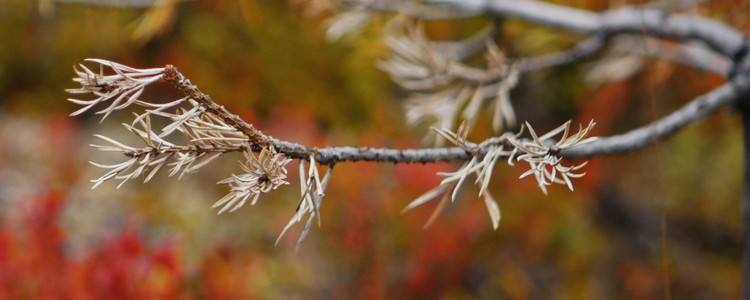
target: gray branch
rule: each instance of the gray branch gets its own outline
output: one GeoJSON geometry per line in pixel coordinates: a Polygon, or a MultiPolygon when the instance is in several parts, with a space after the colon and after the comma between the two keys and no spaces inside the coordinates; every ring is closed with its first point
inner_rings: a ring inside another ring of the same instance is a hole
{"type": "MultiPolygon", "coordinates": [[[[450,4],[461,10],[471,10],[488,13],[500,16],[511,17],[548,27],[586,34],[603,33],[609,35],[628,33],[639,34],[643,29],[640,10],[630,7],[598,13],[539,1],[527,0],[428,0],[435,3],[450,4]]],[[[655,9],[644,9],[643,13],[646,32],[650,35],[657,37],[683,41],[692,40],[697,40],[702,42],[712,49],[727,57],[732,57],[743,43],[743,35],[737,30],[726,25],[704,17],[685,14],[671,14],[667,11],[655,9]]]]}
{"type": "Polygon", "coordinates": [[[678,63],[700,70],[714,73],[721,76],[726,77],[731,69],[733,64],[730,58],[721,55],[705,47],[699,42],[678,43],[668,42],[654,38],[644,38],[639,35],[634,34],[632,35],[622,35],[612,39],[612,51],[641,55],[645,55],[645,50],[644,43],[648,44],[649,51],[648,56],[678,63]]]}
{"type": "MultiPolygon", "coordinates": [[[[593,32],[592,36],[577,43],[571,48],[558,51],[536,57],[524,58],[521,65],[521,72],[534,71],[574,63],[592,56],[602,51],[609,45],[614,45],[613,51],[644,55],[642,43],[657,44],[648,55],[654,57],[682,64],[697,69],[714,73],[721,76],[726,77],[731,66],[730,56],[716,52],[706,46],[705,42],[693,40],[665,46],[663,42],[655,38],[644,39],[636,34],[628,31],[608,30],[602,24],[602,30],[593,32]]],[[[489,26],[472,37],[462,41],[454,42],[434,42],[435,46],[444,53],[462,60],[484,49],[486,41],[494,34],[494,26],[489,26]]],[[[407,14],[413,13],[396,6],[384,6],[379,9],[389,8],[407,14]]],[[[587,15],[594,14],[561,6],[562,11],[573,11],[587,15]]],[[[615,11],[598,14],[602,17],[614,15],[615,11]]],[[[457,11],[465,11],[474,7],[471,2],[464,8],[457,11]]],[[[737,32],[727,27],[733,40],[737,32]]],[[[651,11],[666,12],[672,9],[651,9],[651,11]]],[[[619,15],[624,11],[632,11],[628,9],[622,9],[617,11],[619,15]]],[[[552,4],[542,3],[543,8],[552,4]]],[[[631,20],[633,15],[623,19],[631,20]]],[[[704,20],[712,23],[714,21],[704,20]]],[[[422,16],[413,16],[417,18],[422,16]]]]}
{"type": "Polygon", "coordinates": [[[534,71],[553,67],[573,63],[593,55],[602,50],[606,45],[606,38],[602,35],[596,35],[578,43],[574,46],[568,49],[535,57],[523,59],[521,63],[521,72],[527,72],[534,71]]]}
{"type": "Polygon", "coordinates": [[[329,165],[339,162],[349,162],[366,161],[400,163],[427,163],[442,162],[465,161],[477,154],[459,147],[433,148],[411,149],[396,149],[364,147],[337,147],[311,148],[298,144],[274,139],[274,147],[279,152],[290,158],[309,159],[310,155],[314,155],[317,162],[324,165],[329,165]]]}
{"type": "Polygon", "coordinates": [[[701,45],[680,43],[669,47],[660,47],[658,39],[649,38],[645,40],[641,37],[625,35],[614,39],[607,39],[603,34],[599,34],[582,41],[567,49],[543,55],[523,59],[521,65],[521,72],[535,71],[575,63],[599,53],[609,44],[614,44],[612,51],[644,56],[643,43],[655,44],[650,50],[649,56],[682,64],[700,70],[710,72],[726,78],[733,62],[723,56],[701,45]]]}
{"type": "MultiPolygon", "coordinates": [[[[693,100],[681,108],[662,118],[653,123],[637,128],[622,134],[606,137],[601,137],[593,142],[565,150],[561,154],[564,158],[574,159],[598,156],[620,154],[635,151],[654,143],[657,136],[661,139],[666,139],[688,125],[703,119],[725,107],[736,105],[741,96],[750,91],[750,80],[745,76],[738,77],[693,100]]],[[[401,163],[421,163],[457,161],[465,161],[476,155],[482,155],[487,144],[503,144],[504,137],[496,137],[491,143],[483,143],[468,151],[460,147],[440,148],[408,149],[404,150],[362,147],[342,147],[310,148],[297,144],[282,141],[274,140],[277,150],[294,158],[307,158],[311,153],[315,154],[316,160],[324,164],[329,164],[341,161],[371,161],[401,163]]]]}
{"type": "MultiPolygon", "coordinates": [[[[64,3],[81,4],[95,6],[111,7],[120,8],[149,8],[157,5],[162,1],[158,0],[53,0],[54,2],[59,3],[64,3]]],[[[194,0],[180,0],[177,2],[183,2],[192,1],[194,0]]]]}
{"type": "Polygon", "coordinates": [[[655,122],[630,131],[623,134],[600,138],[591,143],[566,150],[561,153],[566,158],[578,158],[617,154],[634,151],[654,143],[657,136],[661,139],[669,137],[681,129],[718,111],[722,108],[736,104],[740,98],[750,90],[750,80],[745,76],[736,76],[738,77],[693,100],[688,104],[655,122]]]}
{"type": "Polygon", "coordinates": [[[430,42],[434,47],[442,53],[447,56],[455,58],[457,60],[464,60],[480,52],[485,49],[488,41],[490,41],[497,31],[496,26],[490,25],[481,30],[472,36],[463,40],[454,42],[430,42]]]}
{"type": "MultiPolygon", "coordinates": [[[[214,102],[211,98],[203,93],[172,66],[168,65],[166,69],[165,80],[171,82],[188,96],[204,104],[208,110],[213,111],[229,124],[248,136],[250,144],[258,151],[266,144],[273,144],[276,150],[290,158],[307,159],[312,155],[322,164],[333,164],[340,162],[370,161],[400,163],[423,163],[457,161],[467,160],[476,155],[483,155],[488,143],[483,143],[471,149],[464,149],[459,147],[441,148],[405,149],[406,150],[365,147],[336,147],[316,148],[281,140],[265,135],[256,129],[214,102]]],[[[661,139],[667,138],[686,126],[716,112],[723,107],[736,104],[739,98],[750,90],[750,79],[743,73],[717,88],[696,98],[683,107],[649,125],[644,126],[619,135],[600,138],[594,142],[565,150],[560,154],[564,157],[573,159],[578,158],[617,154],[634,151],[653,143],[657,137],[661,139]]],[[[490,139],[496,145],[504,142],[504,135],[490,139]]]]}

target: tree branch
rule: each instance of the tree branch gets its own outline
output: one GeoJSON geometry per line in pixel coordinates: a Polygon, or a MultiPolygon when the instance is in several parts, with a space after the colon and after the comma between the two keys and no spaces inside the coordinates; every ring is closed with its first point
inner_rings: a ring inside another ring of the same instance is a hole
{"type": "MultiPolygon", "coordinates": [[[[430,2],[454,5],[457,9],[481,11],[501,16],[512,17],[549,27],[587,34],[604,33],[611,36],[617,34],[640,33],[643,27],[639,11],[632,8],[625,8],[597,13],[534,0],[519,1],[515,0],[429,0],[430,2]]],[[[670,14],[663,10],[647,9],[643,11],[645,28],[649,35],[664,38],[678,40],[699,40],[726,57],[732,57],[741,46],[744,38],[740,32],[724,24],[703,17],[683,14],[670,14]]]]}
{"type": "MultiPolygon", "coordinates": [[[[739,98],[750,90],[750,80],[745,76],[737,76],[737,77],[707,93],[696,98],[683,107],[656,121],[657,132],[660,139],[668,138],[679,130],[718,111],[719,109],[736,104],[739,98]]],[[[565,158],[580,158],[624,153],[634,151],[654,143],[657,136],[654,129],[654,124],[648,124],[623,134],[606,137],[602,137],[591,143],[566,150],[561,153],[565,158]]]]}
{"type": "MultiPolygon", "coordinates": [[[[339,147],[313,148],[299,144],[280,140],[266,135],[213,101],[209,96],[203,93],[187,79],[173,65],[167,65],[164,69],[164,80],[171,83],[187,96],[203,104],[208,112],[212,112],[229,125],[246,135],[253,151],[260,151],[265,145],[272,144],[277,151],[290,158],[297,159],[309,159],[310,155],[314,155],[317,162],[325,165],[329,165],[342,161],[354,162],[359,161],[371,161],[401,163],[421,163],[459,161],[467,160],[477,154],[459,147],[419,149],[406,149],[402,150],[365,147],[339,147]]],[[[135,152],[148,152],[148,149],[139,149],[135,152]]],[[[506,139],[500,138],[492,141],[500,142],[506,139]]],[[[479,151],[478,147],[475,151],[479,151]]]]}
{"type": "Polygon", "coordinates": [[[487,42],[492,39],[497,32],[497,27],[494,25],[489,25],[470,37],[460,41],[450,42],[431,42],[430,44],[445,55],[452,57],[458,60],[464,60],[480,52],[486,48],[487,42]]]}
{"type": "MultiPolygon", "coordinates": [[[[700,45],[679,43],[666,48],[660,47],[650,47],[652,50],[649,56],[678,63],[701,70],[711,72],[723,77],[727,77],[732,64],[730,60],[723,56],[700,45]]],[[[598,34],[586,39],[567,49],[543,55],[523,59],[521,65],[521,72],[529,72],[574,63],[596,54],[603,50],[613,38],[607,38],[604,34],[598,34]]],[[[615,38],[613,51],[640,55],[644,55],[643,47],[639,43],[646,42],[652,44],[661,43],[658,39],[649,38],[645,40],[639,37],[632,36],[621,36],[626,39],[615,38]]]]}
{"type": "MultiPolygon", "coordinates": [[[[186,95],[206,106],[208,111],[214,112],[228,124],[247,135],[254,151],[259,151],[265,145],[272,144],[276,150],[290,158],[299,159],[308,159],[312,154],[320,164],[328,165],[338,162],[370,161],[400,163],[420,163],[466,161],[477,155],[481,157],[489,145],[499,145],[507,142],[509,133],[502,136],[493,138],[467,149],[459,147],[413,149],[400,150],[396,149],[361,147],[338,147],[312,148],[300,144],[279,140],[265,135],[216,103],[208,96],[202,93],[173,66],[169,65],[165,67],[164,80],[172,83],[186,95]]],[[[656,122],[659,139],[667,138],[686,126],[716,112],[723,107],[736,104],[740,96],[750,90],[750,80],[745,76],[737,76],[736,78],[693,100],[683,107],[662,118],[656,122]]],[[[637,150],[653,143],[657,136],[651,123],[623,134],[607,137],[601,137],[593,142],[561,151],[563,157],[574,159],[604,155],[620,154],[637,150]]]]}
{"type": "Polygon", "coordinates": [[[474,10],[466,9],[458,9],[454,6],[450,5],[439,6],[422,4],[414,1],[376,1],[364,3],[362,7],[369,10],[388,12],[389,11],[395,11],[422,20],[447,20],[473,17],[481,13],[474,10]]]}
{"type": "MultiPolygon", "coordinates": [[[[534,71],[577,62],[600,52],[613,42],[618,45],[623,44],[627,47],[616,47],[612,50],[643,55],[643,47],[639,46],[628,47],[636,37],[628,37],[629,33],[625,31],[620,32],[615,30],[602,30],[600,31],[592,31],[593,36],[577,43],[571,48],[535,57],[525,58],[521,64],[521,72],[534,71]],[[621,34],[630,39],[628,43],[617,43],[621,34]]],[[[705,47],[702,43],[694,42],[692,43],[680,43],[676,45],[671,45],[665,49],[661,47],[652,47],[654,53],[649,53],[650,56],[671,61],[727,77],[731,65],[730,58],[705,47]]],[[[449,56],[462,60],[477,53],[485,48],[486,42],[494,33],[497,29],[493,26],[489,26],[466,40],[455,42],[431,42],[439,50],[449,56]]],[[[370,9],[385,10],[392,10],[422,19],[423,15],[415,15],[412,10],[406,10],[399,6],[389,5],[383,5],[376,8],[371,6],[370,9]]],[[[645,42],[638,36],[639,42],[660,43],[659,39],[649,37],[645,42]]],[[[445,8],[441,6],[432,6],[431,9],[445,8]]],[[[653,11],[664,12],[664,9],[653,9],[653,11]]],[[[571,10],[571,8],[561,7],[565,10],[571,10]]],[[[466,8],[458,11],[466,12],[466,8]]],[[[433,19],[427,16],[426,20],[433,19]]]]}
{"type": "Polygon", "coordinates": [[[635,35],[622,35],[614,38],[612,42],[613,46],[612,51],[634,54],[643,56],[645,53],[643,43],[648,43],[649,52],[647,56],[679,63],[697,69],[713,73],[726,78],[728,76],[733,64],[730,58],[721,55],[712,50],[705,47],[699,42],[674,43],[652,38],[645,38],[635,35]]]}
{"type": "MultiPolygon", "coordinates": [[[[161,0],[53,0],[54,2],[59,3],[83,4],[87,5],[96,6],[110,7],[123,8],[149,8],[154,6],[161,2],[161,0]]],[[[178,0],[178,2],[183,2],[192,1],[194,0],[178,0]]]]}
{"type": "Polygon", "coordinates": [[[602,50],[606,45],[607,40],[605,36],[600,34],[598,34],[591,37],[578,43],[571,48],[535,57],[527,58],[523,59],[521,63],[521,72],[527,72],[534,71],[572,63],[593,55],[602,50]]]}

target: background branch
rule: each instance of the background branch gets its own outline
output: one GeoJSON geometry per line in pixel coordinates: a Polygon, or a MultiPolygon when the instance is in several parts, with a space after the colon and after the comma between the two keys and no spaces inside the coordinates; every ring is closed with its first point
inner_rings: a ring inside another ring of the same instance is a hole
{"type": "MultiPolygon", "coordinates": [[[[634,39],[639,43],[663,43],[657,38],[647,38],[645,42],[642,37],[634,35],[640,33],[640,22],[635,8],[625,8],[606,12],[596,13],[534,1],[526,1],[517,4],[531,6],[525,9],[512,7],[516,5],[515,1],[510,7],[500,6],[488,6],[484,9],[502,16],[520,17],[525,20],[547,25],[547,15],[525,14],[520,12],[531,11],[535,8],[547,9],[553,7],[560,9],[561,13],[568,13],[574,16],[584,16],[584,20],[597,18],[579,32],[592,33],[591,37],[577,43],[573,47],[544,55],[522,59],[521,72],[534,71],[574,63],[592,56],[614,43],[614,51],[643,55],[643,46],[633,45],[634,39]],[[492,7],[498,10],[491,11],[492,7]]],[[[690,18],[688,23],[674,21],[670,28],[662,28],[666,23],[656,26],[656,35],[677,40],[680,44],[661,47],[648,47],[654,50],[647,55],[678,63],[726,77],[731,66],[730,58],[741,44],[741,35],[734,29],[701,17],[681,15],[673,15],[678,21],[690,18]],[[704,46],[716,43],[715,39],[726,41],[721,48],[725,48],[728,52],[718,53],[704,46]],[[707,32],[702,29],[693,29],[689,22],[697,22],[699,25],[710,24],[715,27],[707,32]],[[714,33],[720,33],[718,37],[713,37],[714,33]],[[689,39],[692,35],[694,39],[691,43],[689,39]]],[[[497,26],[489,26],[466,40],[454,42],[431,42],[438,50],[459,60],[463,60],[479,52],[484,49],[486,41],[496,34],[497,26]]],[[[667,22],[667,14],[675,8],[696,4],[691,2],[674,7],[664,3],[652,5],[650,11],[667,22]]],[[[416,15],[400,6],[394,5],[381,5],[375,9],[397,11],[422,20],[433,20],[433,16],[416,15]]],[[[475,3],[449,3],[461,7],[460,12],[476,10],[475,3]]],[[[572,23],[566,29],[576,31],[575,17],[565,17],[560,21],[572,23]]],[[[431,9],[444,9],[443,5],[431,9]]]]}
{"type": "Polygon", "coordinates": [[[521,72],[527,72],[534,71],[572,63],[589,57],[599,52],[606,46],[607,40],[605,36],[601,34],[597,34],[576,44],[576,45],[568,49],[563,50],[535,57],[527,58],[523,59],[521,63],[521,72]]]}
{"type": "MultiPolygon", "coordinates": [[[[149,8],[154,6],[158,4],[164,0],[50,0],[56,3],[62,3],[81,4],[93,6],[113,7],[122,8],[149,8]]],[[[182,2],[193,1],[195,0],[177,0],[177,2],[182,2]]]]}
{"type": "MultiPolygon", "coordinates": [[[[432,0],[431,2],[453,5],[459,9],[481,11],[495,15],[516,18],[547,27],[560,29],[587,34],[604,33],[608,35],[623,34],[640,34],[642,27],[639,10],[631,8],[625,8],[597,13],[534,0],[523,1],[503,0],[432,0]]],[[[643,13],[646,30],[649,35],[664,38],[684,41],[689,40],[699,40],[726,57],[731,57],[742,46],[743,36],[739,31],[726,25],[700,16],[681,14],[671,14],[664,10],[646,9],[643,13]]]]}
{"type": "Polygon", "coordinates": [[[726,78],[728,76],[733,64],[731,59],[703,46],[700,42],[694,41],[690,41],[682,43],[676,43],[649,37],[645,39],[642,36],[633,34],[634,35],[620,35],[612,39],[612,52],[618,52],[638,55],[643,56],[645,52],[643,43],[648,43],[649,57],[656,58],[679,63],[692,68],[713,73],[726,78]]]}

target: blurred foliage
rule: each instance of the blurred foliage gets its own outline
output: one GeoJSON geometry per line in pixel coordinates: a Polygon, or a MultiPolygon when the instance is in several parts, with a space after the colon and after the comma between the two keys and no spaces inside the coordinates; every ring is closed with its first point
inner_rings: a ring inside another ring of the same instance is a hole
{"type": "MultiPolygon", "coordinates": [[[[91,134],[101,130],[118,139],[126,135],[113,121],[100,126],[95,117],[67,118],[72,109],[63,90],[72,86],[71,66],[88,57],[100,57],[144,68],[172,63],[213,98],[272,136],[310,145],[417,146],[422,132],[405,130],[398,91],[373,64],[387,53],[380,39],[382,21],[333,45],[324,41],[323,16],[305,17],[303,8],[280,1],[169,1],[172,11],[157,12],[59,3],[42,16],[35,0],[0,0],[0,156],[0,298],[197,298],[220,299],[257,298],[442,298],[579,299],[658,298],[661,294],[660,218],[653,147],[627,155],[592,159],[573,193],[556,186],[545,198],[531,178],[517,180],[522,169],[497,169],[491,189],[504,213],[498,231],[493,231],[486,210],[469,187],[428,230],[421,229],[431,212],[429,206],[399,216],[401,207],[440,181],[435,172],[455,169],[449,164],[421,165],[339,164],[322,206],[323,228],[315,228],[296,254],[294,238],[286,238],[275,248],[272,242],[294,212],[298,194],[295,183],[231,214],[218,217],[209,205],[227,191],[213,184],[238,167],[232,156],[204,171],[177,182],[162,175],[149,184],[129,183],[117,191],[111,182],[91,192],[88,180],[100,173],[85,161],[108,162],[119,158],[90,150],[91,134]]],[[[740,270],[741,222],[739,204],[742,177],[740,117],[722,113],[690,127],[664,143],[662,164],[666,183],[669,260],[673,297],[697,299],[738,298],[741,290],[740,270]]],[[[596,135],[615,134],[651,121],[646,74],[591,89],[584,81],[585,63],[526,75],[512,96],[520,117],[544,132],[573,117],[575,122],[597,121],[596,135]]],[[[657,102],[662,115],[721,83],[721,79],[666,62],[657,62],[657,102]]],[[[580,37],[511,20],[497,39],[510,54],[522,56],[546,53],[572,45],[580,37]]],[[[747,10],[734,8],[744,1],[709,2],[694,10],[744,30],[748,25],[747,10]]],[[[447,40],[461,38],[484,26],[484,18],[426,24],[431,37],[447,40]]],[[[607,9],[607,1],[555,1],[592,10],[607,9]]],[[[167,85],[146,92],[154,99],[174,97],[174,91],[167,85]]],[[[480,120],[475,135],[488,134],[489,118],[480,120]]],[[[624,5],[627,1],[609,1],[611,6],[624,5]]]]}

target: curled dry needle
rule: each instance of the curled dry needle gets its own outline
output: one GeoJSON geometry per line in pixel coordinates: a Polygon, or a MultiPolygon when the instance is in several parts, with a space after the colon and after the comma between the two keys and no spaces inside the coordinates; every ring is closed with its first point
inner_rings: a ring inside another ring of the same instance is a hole
{"type": "MultiPolygon", "coordinates": [[[[123,184],[129,180],[139,176],[145,172],[151,170],[143,182],[149,181],[153,175],[166,161],[166,157],[160,157],[162,153],[157,150],[141,155],[131,155],[139,150],[126,145],[108,137],[96,133],[96,137],[110,144],[109,146],[92,144],[91,146],[102,151],[118,151],[126,154],[130,153],[128,160],[118,164],[108,165],[89,162],[93,165],[100,168],[109,169],[109,171],[97,179],[90,181],[94,183],[92,189],[111,179],[120,179],[121,181],[117,188],[119,189],[123,184]],[[132,172],[126,173],[129,169],[136,167],[132,172]]],[[[137,135],[141,138],[148,141],[148,145],[153,146],[152,139],[148,139],[149,134],[126,124],[124,124],[129,130],[137,135]]],[[[148,130],[147,126],[151,126],[148,118],[146,122],[140,121],[146,130],[148,130]]],[[[161,142],[167,146],[172,146],[172,144],[165,141],[161,142]]]]}
{"type": "Polygon", "coordinates": [[[117,179],[122,180],[116,188],[120,188],[124,183],[146,173],[144,183],[150,181],[156,173],[160,169],[166,164],[172,167],[167,175],[173,176],[179,173],[181,178],[184,174],[194,172],[222,154],[224,150],[212,152],[204,151],[194,146],[178,146],[164,139],[152,131],[150,118],[146,117],[137,122],[143,129],[127,124],[122,125],[138,137],[149,147],[140,149],[126,145],[108,137],[101,135],[94,135],[110,145],[100,145],[92,144],[91,146],[103,151],[118,151],[129,157],[127,161],[112,165],[101,164],[90,162],[92,165],[109,170],[106,174],[92,181],[94,184],[92,189],[111,179],[117,179]],[[174,162],[166,163],[171,157],[174,162]],[[131,172],[127,173],[131,168],[135,168],[131,172]]]}
{"type": "Polygon", "coordinates": [[[586,162],[576,166],[565,166],[561,164],[560,151],[593,141],[596,137],[585,138],[595,124],[592,120],[586,128],[579,127],[579,131],[575,135],[570,135],[570,120],[561,126],[539,137],[527,122],[526,124],[533,139],[529,140],[519,138],[524,128],[516,135],[506,134],[499,139],[490,139],[480,144],[471,143],[466,140],[468,133],[465,123],[461,124],[456,132],[441,128],[432,128],[435,132],[452,143],[474,154],[470,161],[464,164],[456,172],[439,172],[438,175],[445,177],[438,186],[428,191],[414,200],[402,210],[402,213],[442,196],[440,201],[425,226],[429,226],[444,208],[449,199],[454,202],[460,188],[468,176],[473,174],[477,177],[474,183],[479,186],[479,197],[483,197],[494,228],[497,229],[501,215],[499,207],[494,198],[487,190],[495,165],[500,158],[508,157],[508,164],[514,166],[514,159],[526,161],[531,166],[530,170],[524,173],[521,178],[534,174],[542,191],[546,194],[546,186],[555,183],[565,184],[573,191],[573,186],[570,178],[580,178],[586,173],[574,173],[586,165],[586,162]],[[545,141],[563,132],[561,139],[553,145],[549,146],[545,141]],[[506,141],[514,147],[508,150],[502,140],[506,141]]]}
{"type": "Polygon", "coordinates": [[[407,122],[413,126],[423,123],[427,123],[443,128],[451,128],[459,115],[472,126],[485,105],[493,107],[492,127],[497,133],[515,124],[516,119],[509,95],[511,89],[517,84],[520,68],[520,64],[509,61],[494,42],[487,39],[485,45],[487,66],[485,70],[466,65],[454,54],[441,50],[436,43],[429,40],[420,26],[409,26],[405,36],[387,38],[386,43],[393,53],[387,60],[379,62],[378,67],[389,73],[393,81],[413,93],[405,103],[407,122]]]}
{"type": "Polygon", "coordinates": [[[316,218],[319,228],[321,224],[319,209],[333,170],[333,165],[329,165],[326,173],[321,181],[315,160],[314,155],[310,155],[310,165],[306,173],[304,160],[300,160],[299,168],[301,197],[294,216],[290,220],[279,235],[275,244],[278,244],[281,239],[290,228],[295,224],[302,221],[304,215],[309,214],[306,224],[298,240],[296,247],[298,249],[308,233],[312,223],[313,218],[316,218]]]}
{"type": "Polygon", "coordinates": [[[86,59],[86,61],[94,62],[100,64],[100,70],[98,74],[92,71],[82,64],[79,65],[80,69],[74,66],[74,71],[78,76],[72,80],[82,85],[76,89],[67,89],[66,91],[73,94],[92,94],[98,97],[92,100],[82,100],[69,98],[68,101],[84,106],[69,115],[75,116],[87,111],[98,104],[112,100],[110,104],[104,109],[95,113],[98,114],[104,114],[102,121],[113,111],[122,109],[134,104],[148,106],[148,103],[138,100],[139,97],[147,85],[160,81],[163,77],[164,68],[138,69],[105,60],[97,59],[86,59]],[[113,70],[117,74],[107,75],[103,74],[104,65],[113,70]]]}
{"type": "MultiPolygon", "coordinates": [[[[402,210],[402,214],[411,209],[421,205],[440,196],[441,200],[424,226],[425,228],[431,225],[442,211],[449,200],[452,202],[456,199],[459,189],[469,175],[475,174],[477,178],[474,183],[480,186],[479,196],[484,198],[484,202],[490,215],[494,230],[498,228],[501,215],[499,207],[496,202],[487,189],[495,163],[502,157],[510,155],[511,152],[504,150],[503,145],[494,145],[487,148],[486,154],[482,157],[478,155],[473,156],[471,160],[463,165],[456,172],[439,172],[438,175],[445,177],[439,185],[425,193],[413,201],[402,210]]],[[[475,149],[477,145],[466,140],[468,129],[463,122],[455,133],[443,128],[442,129],[432,128],[435,132],[454,144],[468,151],[475,149]]]]}
{"type": "Polygon", "coordinates": [[[519,151],[525,153],[515,158],[519,161],[525,161],[530,164],[530,169],[521,175],[520,179],[533,174],[539,186],[543,193],[547,194],[546,186],[550,185],[553,183],[566,184],[571,191],[574,189],[570,178],[579,178],[585,175],[585,173],[574,173],[587,164],[587,161],[575,166],[565,166],[561,164],[560,152],[566,149],[591,142],[597,139],[597,137],[585,138],[595,125],[593,119],[585,129],[579,123],[579,130],[575,135],[570,135],[570,126],[571,122],[569,121],[540,137],[539,138],[528,122],[525,123],[532,138],[531,140],[524,140],[513,138],[508,140],[516,147],[509,158],[508,163],[513,166],[513,158],[519,151]],[[544,142],[562,132],[562,136],[559,141],[550,146],[544,142]]]}
{"type": "Polygon", "coordinates": [[[220,214],[228,210],[231,212],[242,206],[252,196],[251,206],[256,203],[261,193],[266,193],[288,183],[285,179],[287,178],[285,166],[292,159],[286,158],[283,154],[277,153],[270,145],[263,148],[261,152],[256,156],[252,151],[248,150],[243,152],[246,161],[240,165],[245,173],[238,175],[232,174],[229,178],[219,181],[218,184],[225,184],[229,185],[231,189],[229,193],[214,204],[212,208],[223,206],[217,214],[220,214]]]}

